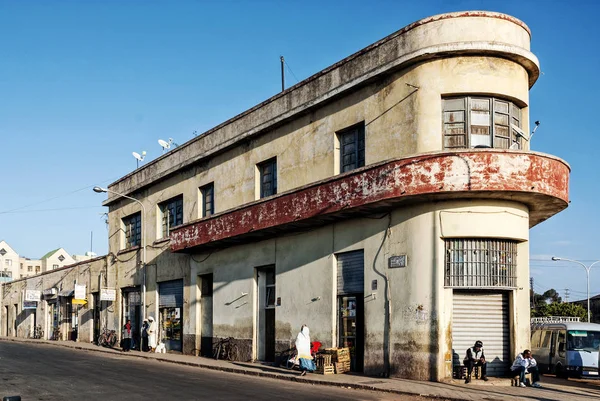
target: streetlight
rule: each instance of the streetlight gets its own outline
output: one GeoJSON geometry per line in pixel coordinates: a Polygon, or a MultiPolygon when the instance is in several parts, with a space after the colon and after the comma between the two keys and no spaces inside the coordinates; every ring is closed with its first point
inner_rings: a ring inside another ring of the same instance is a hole
{"type": "Polygon", "coordinates": [[[141,206],[143,215],[142,220],[141,240],[142,250],[142,270],[143,274],[142,295],[142,324],[139,326],[141,334],[141,329],[146,312],[146,248],[146,236],[143,228],[146,215],[145,208],[142,202],[135,198],[104,188],[97,186],[93,187],[93,191],[97,193],[112,193],[119,196],[132,200],[136,202],[141,206]]]}
{"type": "Polygon", "coordinates": [[[587,266],[583,263],[578,261],[565,258],[556,257],[552,257],[553,262],[554,261],[567,261],[575,263],[580,265],[586,270],[587,278],[587,305],[588,323],[592,322],[591,321],[590,300],[590,276],[589,276],[591,268],[597,263],[600,263],[600,260],[594,261],[591,265],[587,266]]]}

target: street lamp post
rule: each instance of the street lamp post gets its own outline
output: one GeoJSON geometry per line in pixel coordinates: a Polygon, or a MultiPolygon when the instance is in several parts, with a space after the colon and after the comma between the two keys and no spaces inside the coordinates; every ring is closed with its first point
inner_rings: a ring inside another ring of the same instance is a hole
{"type": "Polygon", "coordinates": [[[587,307],[588,323],[592,322],[591,321],[590,300],[590,270],[595,264],[600,263],[600,259],[594,262],[588,266],[583,263],[578,261],[565,258],[556,257],[552,257],[552,261],[566,261],[578,264],[583,267],[586,271],[587,279],[587,307]]]}
{"type": "Polygon", "coordinates": [[[141,330],[146,313],[146,236],[144,230],[144,224],[146,216],[146,212],[143,203],[139,200],[135,198],[101,187],[95,186],[93,189],[94,192],[99,193],[112,193],[119,196],[129,199],[136,202],[141,206],[143,215],[142,218],[141,241],[142,251],[142,270],[143,274],[142,293],[142,321],[138,322],[141,334],[141,330]]]}

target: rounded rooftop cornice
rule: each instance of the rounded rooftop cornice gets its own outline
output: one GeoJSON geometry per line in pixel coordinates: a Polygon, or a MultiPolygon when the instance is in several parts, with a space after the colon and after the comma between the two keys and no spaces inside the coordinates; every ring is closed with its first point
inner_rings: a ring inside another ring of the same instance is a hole
{"type": "Polygon", "coordinates": [[[519,19],[507,14],[497,12],[478,10],[472,11],[465,11],[446,13],[436,15],[424,18],[408,25],[397,32],[397,34],[401,34],[422,25],[447,19],[470,17],[477,17],[501,19],[514,23],[524,29],[529,35],[531,38],[531,30],[524,22],[519,19]]]}

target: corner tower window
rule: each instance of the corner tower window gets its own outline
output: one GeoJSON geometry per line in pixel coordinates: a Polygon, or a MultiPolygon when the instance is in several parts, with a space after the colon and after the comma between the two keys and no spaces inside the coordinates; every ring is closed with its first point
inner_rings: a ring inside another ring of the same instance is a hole
{"type": "Polygon", "coordinates": [[[457,97],[443,99],[443,115],[444,149],[487,147],[501,149],[521,149],[523,137],[518,131],[522,126],[521,108],[512,102],[498,98],[475,96],[457,97]]]}

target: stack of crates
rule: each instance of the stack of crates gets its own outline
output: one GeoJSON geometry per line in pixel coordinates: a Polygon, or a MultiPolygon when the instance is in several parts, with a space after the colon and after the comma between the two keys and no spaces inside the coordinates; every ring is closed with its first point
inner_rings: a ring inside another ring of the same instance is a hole
{"type": "Polygon", "coordinates": [[[317,354],[315,360],[316,365],[316,369],[315,373],[322,374],[335,374],[333,363],[332,365],[332,355],[328,354],[317,354]]]}
{"type": "Polygon", "coordinates": [[[331,354],[332,358],[333,365],[335,369],[335,373],[338,374],[345,373],[350,371],[350,352],[349,348],[329,348],[325,350],[326,353],[331,354]]]}

